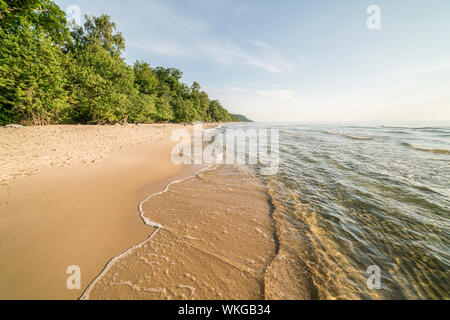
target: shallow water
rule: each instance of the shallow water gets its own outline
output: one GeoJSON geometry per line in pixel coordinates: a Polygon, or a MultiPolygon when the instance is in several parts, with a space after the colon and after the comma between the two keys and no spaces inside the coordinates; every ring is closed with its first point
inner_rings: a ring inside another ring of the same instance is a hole
{"type": "MultiPolygon", "coordinates": [[[[259,177],[267,186],[275,208],[274,214],[280,245],[280,256],[278,260],[287,262],[273,264],[272,272],[272,297],[283,297],[283,291],[289,290],[289,280],[300,285],[307,280],[312,282],[312,295],[321,299],[450,299],[449,271],[450,261],[450,124],[431,125],[421,124],[376,125],[372,124],[327,125],[283,124],[238,124],[230,126],[243,129],[256,128],[275,128],[280,130],[280,168],[275,175],[259,177]],[[367,284],[367,267],[377,265],[381,272],[381,289],[369,290],[367,284]],[[284,278],[276,275],[285,274],[284,278]]],[[[253,166],[257,175],[257,166],[253,166]]]]}
{"type": "Polygon", "coordinates": [[[174,182],[162,192],[151,195],[141,206],[144,220],[149,227],[150,238],[112,259],[101,273],[91,284],[83,295],[82,299],[240,299],[263,299],[265,295],[264,275],[267,266],[273,259],[277,250],[268,196],[263,185],[256,179],[251,176],[249,170],[243,167],[227,166],[215,166],[182,181],[174,182]]]}

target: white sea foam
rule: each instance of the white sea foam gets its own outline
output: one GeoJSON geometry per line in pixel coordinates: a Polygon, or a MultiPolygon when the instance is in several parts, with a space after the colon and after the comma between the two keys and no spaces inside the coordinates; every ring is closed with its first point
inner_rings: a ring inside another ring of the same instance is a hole
{"type": "Polygon", "coordinates": [[[197,289],[191,286],[185,285],[179,285],[178,287],[181,289],[188,289],[190,292],[192,297],[195,293],[195,290],[197,289]]]}

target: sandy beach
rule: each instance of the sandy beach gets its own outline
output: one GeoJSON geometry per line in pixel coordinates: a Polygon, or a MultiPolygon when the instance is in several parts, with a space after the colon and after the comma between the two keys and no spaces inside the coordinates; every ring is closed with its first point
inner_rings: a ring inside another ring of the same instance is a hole
{"type": "Polygon", "coordinates": [[[162,190],[170,181],[188,176],[199,168],[176,166],[170,161],[170,153],[175,142],[170,141],[171,131],[183,125],[162,125],[116,126],[64,126],[30,127],[19,129],[0,128],[0,157],[2,181],[0,191],[0,299],[77,299],[89,283],[103,268],[108,260],[145,239],[149,234],[148,227],[143,224],[136,206],[149,194],[162,190]],[[66,285],[66,268],[70,265],[78,265],[81,269],[82,290],[67,290],[66,285]]]}

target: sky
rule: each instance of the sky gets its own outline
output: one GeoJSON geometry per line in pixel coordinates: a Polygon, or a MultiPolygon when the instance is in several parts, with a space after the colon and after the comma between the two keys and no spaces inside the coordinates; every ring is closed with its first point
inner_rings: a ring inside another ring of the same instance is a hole
{"type": "Polygon", "coordinates": [[[308,0],[127,0],[59,0],[55,2],[75,20],[85,14],[92,15],[109,14],[126,40],[125,60],[131,64],[138,60],[144,60],[153,66],[176,67],[183,71],[182,81],[189,84],[196,80],[212,99],[218,99],[230,112],[243,114],[253,120],[266,122],[349,121],[450,121],[450,0],[424,0],[308,0]],[[368,28],[368,20],[379,22],[379,29],[368,28]],[[375,11],[367,11],[372,4],[379,8],[379,16],[374,16],[375,11]]]}

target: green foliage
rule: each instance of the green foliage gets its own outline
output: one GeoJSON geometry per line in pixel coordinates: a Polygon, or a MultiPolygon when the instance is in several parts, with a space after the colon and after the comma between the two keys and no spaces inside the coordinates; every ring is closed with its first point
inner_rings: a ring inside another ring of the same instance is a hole
{"type": "Polygon", "coordinates": [[[0,117],[0,124],[17,123],[40,125],[58,123],[91,123],[95,124],[116,123],[137,123],[161,121],[189,122],[198,120],[209,121],[231,121],[235,120],[216,99],[211,102],[206,92],[202,91],[200,85],[195,81],[190,88],[181,82],[182,72],[174,68],[152,67],[144,61],[138,61],[132,66],[127,65],[122,57],[122,53],[125,48],[125,42],[121,33],[116,32],[116,26],[107,15],[96,17],[87,16],[83,26],[77,26],[70,33],[64,12],[50,0],[36,0],[18,1],[0,0],[0,117]]]}
{"type": "Polygon", "coordinates": [[[156,75],[151,68],[149,64],[145,62],[141,62],[137,61],[134,65],[135,83],[137,87],[141,93],[150,95],[152,94],[156,94],[158,85],[158,79],[156,75]]]}
{"type": "Polygon", "coordinates": [[[3,30],[9,33],[16,34],[20,34],[25,28],[34,29],[41,29],[42,32],[50,37],[55,43],[59,44],[63,43],[69,39],[69,32],[64,12],[52,1],[48,0],[0,0],[0,25],[3,30]]]}
{"type": "Polygon", "coordinates": [[[116,30],[116,24],[111,21],[109,15],[103,15],[99,17],[85,16],[86,21],[83,26],[77,26],[72,33],[73,47],[84,47],[92,45],[102,46],[113,58],[119,59],[123,50],[125,49],[125,41],[121,33],[114,33],[116,30]]]}
{"type": "Polygon", "coordinates": [[[253,122],[253,121],[246,117],[246,116],[238,114],[232,114],[231,116],[233,117],[233,121],[238,122],[253,122]]]}
{"type": "Polygon", "coordinates": [[[215,121],[222,122],[229,122],[234,120],[230,114],[225,110],[218,100],[214,100],[210,102],[208,113],[211,119],[215,121]]]}
{"type": "Polygon", "coordinates": [[[139,93],[134,84],[134,73],[131,67],[127,66],[121,59],[116,59],[107,52],[102,46],[97,43],[93,43],[77,49],[72,54],[74,65],[70,77],[70,83],[73,105],[73,117],[76,122],[89,123],[106,123],[127,122],[129,115],[133,109],[133,104],[139,101],[138,97],[139,93]]]}
{"type": "Polygon", "coordinates": [[[0,123],[21,122],[27,124],[45,124],[66,122],[68,115],[69,105],[67,101],[67,92],[65,88],[67,81],[67,75],[65,70],[66,58],[60,48],[54,45],[49,36],[40,28],[36,29],[25,28],[14,33],[0,31],[0,123]]]}

